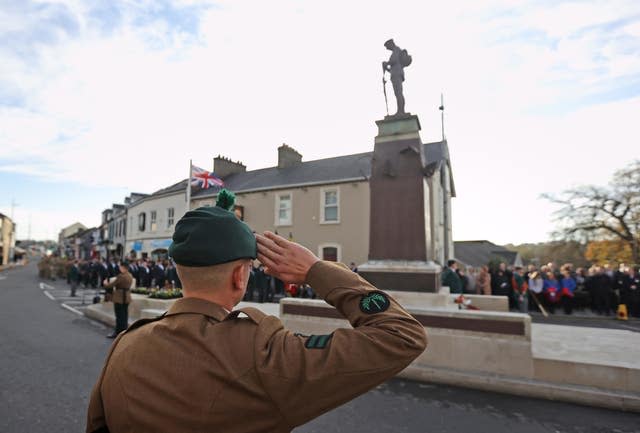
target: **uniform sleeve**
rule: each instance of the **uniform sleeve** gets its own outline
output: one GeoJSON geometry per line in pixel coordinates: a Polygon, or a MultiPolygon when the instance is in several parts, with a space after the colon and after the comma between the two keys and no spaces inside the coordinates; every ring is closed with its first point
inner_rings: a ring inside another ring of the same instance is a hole
{"type": "Polygon", "coordinates": [[[108,364],[110,358],[117,344],[122,336],[122,334],[115,339],[112,345],[99,378],[92,390],[87,413],[87,418],[86,433],[108,433],[109,431],[106,422],[101,393],[101,388],[103,380],[108,364]]]}
{"type": "Polygon", "coordinates": [[[305,337],[296,335],[284,329],[281,322],[273,317],[266,318],[260,325],[256,339],[256,368],[266,391],[274,401],[290,428],[300,425],[350,400],[392,377],[403,369],[425,350],[427,342],[424,328],[391,297],[378,290],[345,266],[327,262],[318,262],[308,272],[307,281],[317,293],[346,317],[355,329],[338,329],[330,335],[305,337]]]}

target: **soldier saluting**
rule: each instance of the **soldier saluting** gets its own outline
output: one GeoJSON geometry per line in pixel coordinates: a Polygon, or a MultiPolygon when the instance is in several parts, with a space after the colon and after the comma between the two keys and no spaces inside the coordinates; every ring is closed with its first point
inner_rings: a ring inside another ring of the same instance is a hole
{"type": "MultiPolygon", "coordinates": [[[[406,49],[402,49],[396,45],[392,38],[385,42],[384,46],[391,51],[390,60],[382,62],[383,74],[383,86],[386,82],[384,75],[386,72],[390,72],[390,77],[397,103],[397,111],[395,116],[406,114],[404,109],[405,101],[403,94],[404,68],[410,65],[412,60],[406,49]]],[[[385,101],[386,99],[386,86],[385,88],[385,101]]]]}
{"type": "Polygon", "coordinates": [[[286,432],[363,393],[395,375],[422,353],[426,345],[425,329],[390,296],[378,290],[345,266],[321,260],[304,247],[274,234],[257,235],[232,212],[233,202],[226,190],[221,190],[216,207],[203,207],[187,212],[176,225],[170,252],[183,285],[183,298],[176,300],[167,313],[156,319],[137,321],[115,341],[90,399],[86,432],[90,433],[145,432],[286,432]],[[320,297],[340,311],[355,329],[339,329],[328,335],[303,336],[287,331],[277,317],[269,316],[254,308],[232,309],[244,297],[252,263],[256,257],[264,264],[266,273],[291,283],[310,283],[320,297]]]}

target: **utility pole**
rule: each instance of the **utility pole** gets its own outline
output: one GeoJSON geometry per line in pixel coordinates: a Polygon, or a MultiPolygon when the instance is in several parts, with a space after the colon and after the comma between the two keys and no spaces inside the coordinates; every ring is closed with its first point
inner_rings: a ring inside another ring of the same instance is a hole
{"type": "Polygon", "coordinates": [[[441,92],[441,103],[439,107],[439,109],[441,112],[441,119],[442,137],[442,141],[445,141],[444,124],[444,108],[443,95],[441,92]]]}

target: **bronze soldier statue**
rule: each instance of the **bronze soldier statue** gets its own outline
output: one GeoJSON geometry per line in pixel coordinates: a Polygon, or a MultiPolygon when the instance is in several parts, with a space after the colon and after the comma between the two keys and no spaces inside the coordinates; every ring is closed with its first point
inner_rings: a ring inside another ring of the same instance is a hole
{"type": "MultiPolygon", "coordinates": [[[[389,72],[397,104],[397,113],[393,116],[401,116],[407,113],[404,111],[405,101],[403,94],[404,68],[410,65],[412,60],[411,57],[406,50],[402,49],[396,45],[392,38],[385,42],[384,46],[392,52],[388,61],[382,62],[383,74],[383,84],[386,83],[384,76],[385,72],[389,72]]],[[[386,87],[385,89],[385,99],[386,97],[386,87]]]]}

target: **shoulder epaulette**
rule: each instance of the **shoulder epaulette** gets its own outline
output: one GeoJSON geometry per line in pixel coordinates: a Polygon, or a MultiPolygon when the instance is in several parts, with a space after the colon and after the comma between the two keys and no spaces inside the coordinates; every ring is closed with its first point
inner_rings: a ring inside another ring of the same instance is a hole
{"type": "Polygon", "coordinates": [[[161,315],[153,318],[148,318],[140,319],[136,321],[127,328],[125,332],[126,333],[133,330],[152,322],[158,321],[164,318],[166,314],[166,312],[161,315]]]}
{"type": "Polygon", "coordinates": [[[229,320],[236,319],[242,313],[249,317],[254,323],[259,324],[267,315],[263,312],[256,308],[252,307],[241,308],[233,311],[224,319],[229,320]]]}

